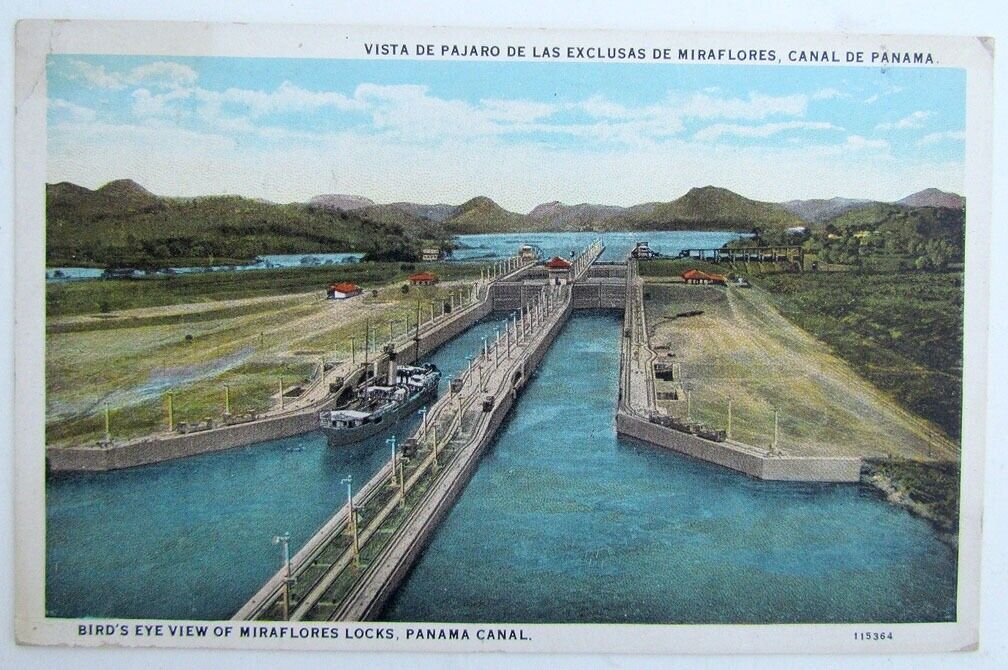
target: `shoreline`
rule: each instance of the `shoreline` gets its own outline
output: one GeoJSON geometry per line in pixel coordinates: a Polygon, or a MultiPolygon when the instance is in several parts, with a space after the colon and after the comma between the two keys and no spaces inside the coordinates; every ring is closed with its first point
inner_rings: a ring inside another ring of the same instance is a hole
{"type": "MultiPolygon", "coordinates": [[[[866,461],[861,479],[861,483],[872,488],[888,502],[928,522],[942,542],[953,549],[958,549],[958,514],[951,515],[942,510],[938,501],[925,501],[914,496],[913,487],[909,483],[906,476],[901,477],[881,470],[887,463],[876,461],[866,461]]],[[[928,464],[909,461],[899,463],[899,467],[914,470],[927,468],[928,464]]]]}

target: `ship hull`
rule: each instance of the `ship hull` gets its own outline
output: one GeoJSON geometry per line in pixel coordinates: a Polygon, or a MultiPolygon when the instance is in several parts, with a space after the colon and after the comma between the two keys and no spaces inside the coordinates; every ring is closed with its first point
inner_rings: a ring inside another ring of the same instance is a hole
{"type": "Polygon", "coordinates": [[[326,436],[330,446],[343,446],[363,441],[387,431],[401,421],[405,417],[421,408],[423,404],[437,396],[437,384],[433,384],[428,388],[416,394],[400,406],[384,414],[380,422],[370,422],[356,427],[335,429],[322,426],[321,430],[326,436]]]}

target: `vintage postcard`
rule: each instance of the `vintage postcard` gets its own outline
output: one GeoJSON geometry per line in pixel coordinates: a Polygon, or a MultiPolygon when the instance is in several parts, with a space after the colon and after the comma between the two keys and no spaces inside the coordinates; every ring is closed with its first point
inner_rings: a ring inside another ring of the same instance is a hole
{"type": "Polygon", "coordinates": [[[993,43],[986,38],[836,35],[700,34],[165,23],[25,21],[17,29],[16,625],[19,642],[33,644],[348,650],[664,653],[952,651],[978,645],[980,530],[984,452],[993,43]]]}

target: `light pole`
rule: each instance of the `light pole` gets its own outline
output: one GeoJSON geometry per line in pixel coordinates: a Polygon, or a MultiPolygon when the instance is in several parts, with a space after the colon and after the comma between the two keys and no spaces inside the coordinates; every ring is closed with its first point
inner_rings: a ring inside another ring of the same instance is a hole
{"type": "Polygon", "coordinates": [[[290,604],[290,587],[293,581],[290,559],[289,548],[289,541],[290,537],[289,533],[284,533],[283,535],[273,536],[273,545],[281,544],[282,548],[283,562],[285,569],[283,601],[283,620],[289,620],[290,604]]]}
{"type": "Polygon", "coordinates": [[[727,434],[727,438],[730,440],[732,437],[732,420],[733,416],[732,409],[732,400],[733,399],[729,398],[728,403],[728,411],[727,434]]]}
{"type": "Polygon", "coordinates": [[[396,443],[396,439],[395,435],[393,435],[386,440],[386,443],[391,446],[392,456],[392,476],[391,485],[395,488],[396,482],[396,468],[397,464],[396,443]]]}
{"type": "Polygon", "coordinates": [[[167,395],[168,426],[168,431],[172,433],[174,429],[173,410],[173,397],[174,393],[172,391],[168,391],[166,395],[167,395]]]}
{"type": "Polygon", "coordinates": [[[359,543],[356,513],[353,503],[352,494],[352,475],[349,475],[340,482],[346,484],[347,490],[348,523],[352,536],[352,543],[355,567],[359,567],[359,543]]]}
{"type": "Polygon", "coordinates": [[[109,406],[108,402],[104,402],[104,422],[105,442],[111,442],[110,427],[110,413],[109,406]]]}
{"type": "Polygon", "coordinates": [[[438,460],[438,447],[436,425],[432,429],[432,434],[433,456],[434,466],[436,467],[439,465],[438,460]]]}
{"type": "Polygon", "coordinates": [[[778,449],[779,431],[779,412],[778,408],[774,408],[774,428],[772,449],[776,453],[778,449]]]}
{"type": "Polygon", "coordinates": [[[424,436],[426,436],[427,430],[427,416],[428,410],[425,404],[418,412],[422,417],[422,431],[424,436]]]}

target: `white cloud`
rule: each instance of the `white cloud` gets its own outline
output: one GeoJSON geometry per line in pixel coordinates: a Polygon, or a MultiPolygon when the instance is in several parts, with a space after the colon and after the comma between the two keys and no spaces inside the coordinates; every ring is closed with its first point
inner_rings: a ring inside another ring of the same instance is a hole
{"type": "Polygon", "coordinates": [[[802,116],[807,108],[808,98],[803,95],[772,96],[751,92],[747,98],[719,98],[704,94],[695,94],[687,99],[679,108],[683,116],[700,119],[721,118],[737,120],[761,120],[773,115],[802,116]]]}
{"type": "Polygon", "coordinates": [[[874,94],[864,100],[865,104],[872,104],[878,100],[879,99],[879,95],[878,94],[874,94]]]}
{"type": "Polygon", "coordinates": [[[191,90],[179,88],[160,94],[153,94],[146,88],[135,89],[131,94],[132,103],[131,108],[134,115],[140,118],[155,117],[168,117],[181,118],[189,116],[188,110],[182,109],[173,103],[191,98],[191,90]]]}
{"type": "Polygon", "coordinates": [[[932,116],[932,112],[926,111],[914,111],[909,115],[895,122],[889,123],[881,123],[876,126],[876,130],[889,130],[914,129],[923,127],[925,121],[932,116]]]}
{"type": "Polygon", "coordinates": [[[90,121],[96,119],[96,113],[94,109],[79,105],[60,98],[51,98],[48,102],[49,109],[58,113],[65,114],[71,121],[90,121]]]}
{"type": "Polygon", "coordinates": [[[936,144],[945,141],[965,141],[965,131],[961,130],[949,130],[951,131],[936,132],[925,135],[918,140],[917,145],[924,146],[936,144]]]}
{"type": "Polygon", "coordinates": [[[198,77],[197,72],[187,65],[168,61],[158,61],[136,67],[123,77],[126,82],[133,85],[145,85],[170,88],[195,84],[198,77]]]}
{"type": "Polygon", "coordinates": [[[763,124],[758,126],[752,126],[733,124],[717,124],[701,129],[693,135],[694,139],[702,141],[710,141],[715,140],[725,135],[748,138],[765,138],[783,132],[793,130],[842,130],[844,129],[828,122],[809,122],[795,121],[763,124]]]}
{"type": "Polygon", "coordinates": [[[189,66],[175,62],[165,61],[156,61],[135,67],[125,72],[110,72],[102,65],[97,65],[78,59],[70,60],[64,75],[69,79],[83,82],[94,88],[120,90],[130,85],[141,85],[162,88],[172,88],[194,84],[198,77],[197,73],[189,66]]]}
{"type": "Polygon", "coordinates": [[[274,144],[239,141],[224,132],[198,133],[172,128],[90,123],[60,125],[51,129],[49,181],[67,180],[93,187],[115,178],[129,176],[158,194],[191,196],[218,193],[234,193],[280,201],[302,201],[321,192],[357,192],[384,203],[400,200],[459,203],[477,194],[489,195],[506,207],[526,212],[537,203],[555,199],[573,202],[593,201],[625,205],[675,198],[694,186],[709,183],[722,185],[749,197],[771,201],[840,195],[891,200],[932,185],[950,191],[962,188],[962,164],[957,162],[936,162],[923,155],[900,160],[898,171],[886,158],[886,143],[855,136],[833,146],[727,147],[673,139],[661,145],[611,147],[603,151],[592,148],[552,148],[532,143],[504,143],[494,138],[450,138],[441,146],[404,143],[355,131],[313,134],[305,141],[274,144]],[[157,160],[152,160],[150,146],[158,146],[157,160]]]}
{"type": "Polygon", "coordinates": [[[883,139],[872,140],[859,135],[849,135],[846,139],[844,146],[847,149],[853,151],[888,151],[889,147],[889,143],[883,139]]]}
{"type": "Polygon", "coordinates": [[[125,87],[120,75],[108,72],[103,65],[97,65],[84,61],[75,59],[68,62],[64,75],[70,80],[83,82],[94,88],[109,89],[120,89],[125,87]]]}
{"type": "Polygon", "coordinates": [[[815,92],[811,97],[812,100],[825,100],[843,97],[847,95],[835,88],[830,87],[821,89],[815,92]]]}

